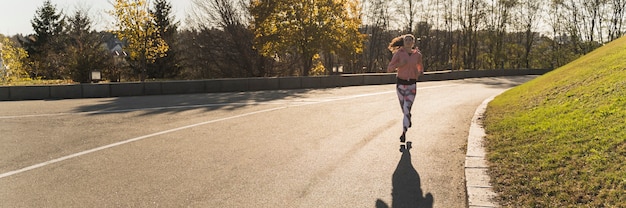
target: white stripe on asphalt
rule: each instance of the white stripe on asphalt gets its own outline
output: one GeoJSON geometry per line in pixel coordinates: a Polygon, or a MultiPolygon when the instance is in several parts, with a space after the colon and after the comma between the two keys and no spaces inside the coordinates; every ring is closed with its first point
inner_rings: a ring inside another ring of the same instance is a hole
{"type": "MultiPolygon", "coordinates": [[[[208,124],[244,117],[257,114],[285,109],[289,107],[293,107],[309,105],[344,100],[392,93],[397,92],[394,90],[392,91],[388,91],[356,95],[337,97],[322,100],[314,102],[305,102],[301,104],[279,107],[257,111],[247,113],[213,120],[207,121],[185,126],[167,130],[146,135],[126,140],[95,148],[47,161],[16,170],[0,174],[0,179],[49,165],[84,155],[107,149],[133,142],[139,141],[144,139],[191,128],[208,124]]],[[[425,87],[419,89],[429,89],[453,86],[455,85],[441,85],[437,86],[425,87]]],[[[90,113],[104,113],[105,111],[95,111],[90,113]]],[[[139,109],[130,109],[124,111],[134,111],[139,109]]],[[[160,109],[168,109],[167,107],[165,108],[157,108],[160,109]]],[[[83,112],[83,114],[87,114],[89,112],[83,112]]],[[[119,110],[119,112],[124,112],[123,110],[119,110]]],[[[62,116],[66,114],[58,114],[62,116]]],[[[111,111],[106,111],[107,112],[113,112],[111,111]]]]}
{"type": "MultiPolygon", "coordinates": [[[[283,102],[277,101],[260,102],[240,103],[219,103],[207,104],[191,105],[169,106],[163,107],[141,108],[130,109],[108,110],[93,111],[77,112],[63,112],[59,113],[39,114],[20,115],[6,116],[0,116],[0,119],[14,119],[19,118],[42,117],[60,116],[73,115],[89,115],[98,114],[117,113],[121,113],[137,111],[144,111],[151,110],[155,111],[162,110],[174,109],[195,108],[209,107],[220,106],[242,106],[251,105],[270,104],[274,105],[281,104],[291,104],[295,103],[316,104],[314,103],[333,101],[337,99],[338,97],[330,97],[332,98],[306,99],[283,102]]],[[[451,84],[449,85],[442,85],[426,87],[417,88],[422,90],[429,89],[447,87],[454,86],[458,84],[451,84]]],[[[360,96],[370,96],[366,94],[360,96]]],[[[339,97],[339,98],[343,99],[347,97],[339,97]]],[[[381,93],[373,93],[374,95],[381,93]]],[[[389,92],[383,92],[384,94],[389,92]]],[[[346,99],[349,99],[353,97],[351,97],[346,99]]]]}
{"type": "Polygon", "coordinates": [[[9,119],[20,118],[37,117],[55,116],[74,115],[86,115],[97,114],[116,113],[120,113],[138,111],[154,110],[153,111],[172,109],[191,108],[209,107],[218,106],[241,106],[257,104],[273,104],[271,103],[254,103],[224,103],[212,104],[190,105],[173,106],[161,107],[143,108],[127,109],[111,110],[91,111],[80,112],[66,113],[37,114],[26,115],[8,116],[0,116],[0,119],[9,119]]]}
{"type": "Polygon", "coordinates": [[[12,171],[6,173],[0,174],[0,179],[6,177],[48,165],[87,154],[110,148],[137,141],[152,137],[169,133],[186,129],[199,126],[222,121],[239,118],[256,114],[278,110],[283,109],[288,107],[278,107],[264,110],[247,113],[229,117],[212,120],[185,126],[163,131],[130,139],[107,145],[95,148],[77,153],[48,161],[34,165],[23,168],[18,170],[12,171]]]}

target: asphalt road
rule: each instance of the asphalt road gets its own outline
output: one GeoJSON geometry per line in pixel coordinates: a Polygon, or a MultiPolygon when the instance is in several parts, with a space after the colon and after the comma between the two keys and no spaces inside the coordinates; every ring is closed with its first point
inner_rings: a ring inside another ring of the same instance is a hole
{"type": "Polygon", "coordinates": [[[413,107],[413,126],[407,134],[407,140],[413,143],[413,148],[403,153],[399,152],[402,116],[393,85],[364,86],[327,89],[157,96],[62,100],[0,102],[0,207],[378,207],[467,207],[464,179],[464,165],[469,125],[476,107],[485,99],[533,78],[533,76],[472,79],[418,83],[417,99],[413,107]]]}

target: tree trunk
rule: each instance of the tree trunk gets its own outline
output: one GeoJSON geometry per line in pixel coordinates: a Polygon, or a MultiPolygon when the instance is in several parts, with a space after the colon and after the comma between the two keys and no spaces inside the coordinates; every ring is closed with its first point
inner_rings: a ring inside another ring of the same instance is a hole
{"type": "Polygon", "coordinates": [[[307,55],[303,56],[303,65],[302,76],[309,76],[311,68],[312,68],[312,64],[313,56],[311,55],[307,55]]]}

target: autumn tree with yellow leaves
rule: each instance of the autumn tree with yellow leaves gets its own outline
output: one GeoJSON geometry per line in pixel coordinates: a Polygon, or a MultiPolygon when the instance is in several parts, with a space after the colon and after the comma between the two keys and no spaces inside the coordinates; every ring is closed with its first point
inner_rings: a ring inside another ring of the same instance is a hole
{"type": "Polygon", "coordinates": [[[158,58],[164,57],[169,49],[168,45],[159,35],[158,28],[154,23],[154,17],[150,12],[146,0],[115,0],[114,6],[114,10],[109,12],[115,19],[115,24],[116,30],[113,32],[118,38],[126,43],[124,50],[129,54],[130,66],[140,74],[140,80],[144,81],[146,79],[147,65],[154,62],[158,58]]]}
{"type": "Polygon", "coordinates": [[[9,83],[23,79],[28,78],[28,66],[27,61],[28,53],[22,48],[18,46],[16,42],[12,41],[10,38],[0,35],[0,60],[1,58],[0,67],[0,83],[9,83]]]}
{"type": "Polygon", "coordinates": [[[356,0],[277,0],[273,1],[263,0],[252,0],[250,6],[250,12],[253,18],[251,26],[255,36],[255,45],[262,54],[280,60],[281,56],[297,54],[302,63],[302,68],[299,74],[305,76],[309,75],[314,65],[314,57],[322,52],[327,52],[326,56],[336,55],[345,61],[352,62],[356,60],[357,54],[362,53],[364,36],[359,30],[361,23],[360,14],[360,2],[356,0]]]}

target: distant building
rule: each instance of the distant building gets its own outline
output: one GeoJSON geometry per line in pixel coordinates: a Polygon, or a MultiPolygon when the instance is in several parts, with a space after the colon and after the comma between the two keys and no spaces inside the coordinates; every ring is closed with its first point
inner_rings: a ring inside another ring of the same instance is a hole
{"type": "Polygon", "coordinates": [[[129,55],[127,52],[123,50],[124,42],[118,39],[114,34],[110,33],[104,33],[103,38],[103,43],[112,55],[117,56],[125,57],[129,55]]]}
{"type": "Polygon", "coordinates": [[[110,66],[110,70],[104,75],[106,79],[113,82],[117,82],[121,81],[123,75],[128,69],[128,64],[126,58],[129,56],[129,52],[124,51],[123,46],[125,45],[123,41],[119,40],[115,35],[109,32],[102,32],[102,47],[106,48],[113,57],[113,66],[110,66]]]}

